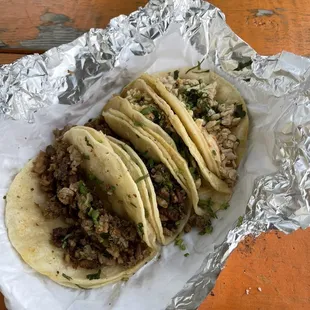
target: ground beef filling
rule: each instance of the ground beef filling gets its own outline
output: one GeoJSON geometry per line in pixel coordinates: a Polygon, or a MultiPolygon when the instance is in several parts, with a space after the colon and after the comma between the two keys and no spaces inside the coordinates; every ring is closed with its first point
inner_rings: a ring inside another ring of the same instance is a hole
{"type": "Polygon", "coordinates": [[[177,230],[181,220],[183,220],[186,216],[186,207],[185,205],[187,197],[186,193],[175,180],[171,174],[168,170],[165,165],[161,164],[156,164],[151,160],[144,160],[147,167],[155,190],[157,203],[161,221],[163,228],[163,232],[165,236],[172,236],[177,230]]]}
{"type": "MultiPolygon", "coordinates": [[[[83,160],[89,160],[88,156],[81,154],[78,150],[61,139],[62,135],[68,128],[61,131],[57,130],[54,134],[58,137],[53,145],[49,145],[44,152],[40,152],[34,163],[33,170],[39,177],[41,189],[46,193],[46,203],[40,205],[44,217],[48,219],[63,217],[68,226],[55,228],[51,234],[51,241],[53,245],[63,249],[65,262],[72,264],[75,268],[79,267],[89,269],[99,268],[105,266],[121,265],[130,267],[135,265],[149,254],[149,250],[147,246],[141,239],[142,232],[132,222],[122,219],[108,211],[96,194],[96,189],[99,185],[101,189],[104,185],[92,175],[85,175],[80,166],[83,160]]],[[[113,186],[105,185],[107,194],[113,194],[113,186]]]]}

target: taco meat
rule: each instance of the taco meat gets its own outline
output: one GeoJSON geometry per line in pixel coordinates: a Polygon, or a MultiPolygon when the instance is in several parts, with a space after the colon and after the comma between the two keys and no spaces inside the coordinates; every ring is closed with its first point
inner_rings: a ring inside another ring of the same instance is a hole
{"type": "Polygon", "coordinates": [[[113,195],[114,186],[101,183],[95,176],[82,172],[81,163],[85,160],[90,160],[89,156],[80,153],[78,149],[62,140],[62,135],[68,128],[62,131],[55,130],[56,142],[48,146],[44,152],[40,152],[33,165],[33,172],[37,174],[40,181],[41,190],[46,194],[46,202],[39,205],[45,218],[49,219],[63,217],[68,227],[57,227],[51,233],[51,241],[54,246],[63,249],[65,261],[76,267],[91,269],[114,265],[133,266],[149,255],[150,251],[146,244],[142,241],[143,227],[137,227],[134,223],[120,218],[108,210],[106,203],[95,194],[104,188],[107,195],[113,195]]]}

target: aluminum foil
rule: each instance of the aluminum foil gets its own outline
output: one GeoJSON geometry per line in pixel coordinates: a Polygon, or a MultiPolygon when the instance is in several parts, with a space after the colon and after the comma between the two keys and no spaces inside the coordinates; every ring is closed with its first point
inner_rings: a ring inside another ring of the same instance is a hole
{"type": "MultiPolygon", "coordinates": [[[[310,193],[309,165],[310,159],[310,113],[309,108],[310,60],[288,53],[268,57],[259,55],[229,28],[221,11],[209,3],[197,0],[152,0],[146,6],[127,16],[123,15],[112,19],[107,29],[93,29],[71,43],[52,49],[41,55],[26,56],[12,64],[0,67],[0,129],[8,133],[20,132],[15,142],[22,145],[21,130],[30,137],[53,126],[63,126],[68,120],[82,123],[83,117],[99,101],[114,92],[118,92],[121,87],[144,71],[153,72],[183,65],[195,65],[198,60],[204,59],[203,65],[216,71],[236,86],[247,101],[251,122],[248,153],[239,170],[240,180],[231,204],[235,209],[229,210],[216,222],[214,236],[202,253],[208,253],[200,267],[181,290],[173,297],[167,309],[196,309],[213,287],[217,277],[227,258],[241,240],[248,234],[256,235],[273,228],[289,233],[299,228],[307,228],[310,223],[309,197],[310,193]],[[224,216],[229,219],[224,228],[221,221],[224,216]]],[[[20,146],[2,152],[4,162],[1,167],[6,179],[12,177],[7,168],[15,165],[4,161],[20,146]]],[[[41,137],[41,141],[23,147],[21,155],[27,152],[32,156],[47,138],[41,137]]],[[[19,309],[16,291],[8,304],[10,308],[19,309]]],[[[73,302],[70,307],[67,303],[67,309],[78,309],[73,302]]],[[[114,287],[115,299],[120,289],[114,287]]],[[[7,293],[11,290],[0,282],[7,293]]],[[[8,142],[2,137],[2,145],[8,142]]],[[[6,244],[7,240],[1,239],[2,244],[6,244]]],[[[0,268],[4,268],[0,257],[0,268]]],[[[95,110],[101,110],[100,103],[95,110]]]]}

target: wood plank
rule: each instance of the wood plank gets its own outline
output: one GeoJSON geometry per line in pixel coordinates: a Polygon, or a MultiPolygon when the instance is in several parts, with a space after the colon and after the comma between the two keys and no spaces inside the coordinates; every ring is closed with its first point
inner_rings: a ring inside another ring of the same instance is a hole
{"type": "Polygon", "coordinates": [[[308,0],[276,0],[272,1],[268,0],[245,0],[239,1],[213,0],[212,3],[222,9],[226,15],[228,24],[240,37],[251,45],[259,54],[266,55],[276,54],[284,50],[306,56],[310,56],[310,38],[309,34],[310,28],[310,8],[308,0]]]}
{"type": "Polygon", "coordinates": [[[24,56],[24,54],[14,54],[4,53],[0,53],[0,65],[8,64],[11,63],[24,56]]]}
{"type": "Polygon", "coordinates": [[[310,229],[299,230],[289,235],[275,231],[260,235],[257,239],[249,237],[243,242],[239,244],[237,248],[229,257],[225,267],[221,273],[212,292],[200,306],[199,310],[208,310],[206,309],[219,310],[225,309],[234,310],[256,310],[309,309],[310,297],[310,263],[309,259],[310,249],[310,229]]]}
{"type": "MultiPolygon", "coordinates": [[[[144,5],[148,1],[144,0],[125,1],[117,0],[112,2],[108,0],[79,0],[78,5],[72,0],[57,0],[53,1],[47,0],[2,0],[3,5],[0,23],[0,46],[15,47],[46,49],[70,41],[90,28],[95,27],[104,28],[112,17],[129,13],[144,5]]],[[[274,1],[264,0],[238,0],[234,1],[218,0],[212,0],[213,4],[221,8],[226,15],[228,23],[235,32],[257,50],[258,53],[268,55],[280,52],[284,49],[299,54],[310,56],[310,38],[308,34],[310,27],[310,7],[307,0],[278,0],[274,1]]]]}
{"type": "Polygon", "coordinates": [[[111,18],[123,14],[127,14],[146,4],[148,0],[136,0],[132,1],[114,0],[95,0],[91,1],[85,0],[79,0],[78,3],[74,0],[57,0],[53,1],[47,0],[42,0],[38,2],[37,0],[2,0],[1,8],[0,31],[0,46],[11,47],[18,47],[43,49],[47,49],[71,41],[92,27],[97,28],[103,28],[107,25],[111,18]]]}

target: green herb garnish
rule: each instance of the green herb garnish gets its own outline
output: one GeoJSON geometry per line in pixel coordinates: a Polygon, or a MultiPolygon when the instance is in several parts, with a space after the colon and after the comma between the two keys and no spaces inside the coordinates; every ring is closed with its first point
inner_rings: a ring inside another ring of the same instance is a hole
{"type": "Polygon", "coordinates": [[[93,146],[89,141],[86,135],[85,138],[86,145],[92,148],[93,148],[93,146]]]}
{"type": "Polygon", "coordinates": [[[198,71],[200,72],[194,71],[192,72],[198,74],[203,73],[208,73],[211,71],[209,70],[204,70],[202,71],[198,71]]]}
{"type": "Polygon", "coordinates": [[[238,104],[240,105],[236,105],[234,113],[234,116],[237,118],[241,118],[245,117],[246,113],[243,109],[242,104],[238,104]]]}
{"type": "Polygon", "coordinates": [[[211,234],[213,232],[213,228],[211,224],[207,226],[206,226],[203,231],[199,232],[199,235],[211,234]]]}
{"type": "Polygon", "coordinates": [[[137,184],[148,177],[149,177],[149,174],[147,174],[145,175],[140,177],[136,180],[135,181],[136,185],[137,184]]]}
{"type": "Polygon", "coordinates": [[[79,190],[80,194],[85,195],[88,193],[87,187],[85,185],[83,181],[80,181],[79,184],[79,190]]]}
{"type": "Polygon", "coordinates": [[[186,247],[183,240],[178,236],[175,241],[175,245],[179,247],[181,251],[182,249],[182,251],[186,250],[186,247]]]}
{"type": "Polygon", "coordinates": [[[100,214],[101,213],[97,210],[96,210],[91,207],[88,213],[88,216],[90,216],[95,224],[99,223],[98,222],[98,218],[100,214]]]}
{"type": "Polygon", "coordinates": [[[173,73],[174,80],[177,80],[179,76],[179,70],[175,70],[173,73]]]}
{"type": "Polygon", "coordinates": [[[212,150],[212,151],[213,156],[217,156],[215,155],[217,154],[215,150],[212,150]]]}
{"type": "Polygon", "coordinates": [[[6,196],[7,195],[3,196],[3,199],[6,200],[6,196]]]}
{"type": "Polygon", "coordinates": [[[146,115],[147,115],[153,112],[154,108],[153,106],[149,106],[145,108],[143,108],[140,112],[141,114],[146,115]]]}
{"type": "Polygon", "coordinates": [[[154,160],[151,158],[149,159],[148,160],[148,166],[151,168],[153,168],[155,164],[154,160]]]}
{"type": "Polygon", "coordinates": [[[69,276],[63,273],[62,272],[62,276],[68,280],[71,281],[72,279],[73,278],[69,276]]]}
{"type": "Polygon", "coordinates": [[[228,202],[225,202],[221,204],[220,209],[224,210],[228,209],[230,205],[229,204],[228,202]]]}
{"type": "Polygon", "coordinates": [[[240,227],[242,225],[243,221],[243,216],[239,216],[237,223],[237,225],[235,226],[240,227]]]}
{"type": "Polygon", "coordinates": [[[199,70],[201,70],[201,65],[204,61],[206,59],[202,59],[202,60],[197,62],[199,63],[195,66],[187,70],[185,74],[186,74],[191,71],[197,68],[199,70]]]}
{"type": "Polygon", "coordinates": [[[91,280],[100,279],[101,271],[101,269],[99,269],[97,273],[91,274],[89,274],[85,277],[89,280],[91,280]]]}
{"type": "Polygon", "coordinates": [[[184,256],[187,257],[191,254],[188,253],[185,253],[184,256]]]}
{"type": "Polygon", "coordinates": [[[211,198],[209,198],[205,200],[199,200],[198,205],[200,208],[204,209],[211,218],[217,218],[216,214],[213,210],[212,208],[214,204],[214,203],[211,198]]]}
{"type": "Polygon", "coordinates": [[[144,234],[144,230],[143,225],[142,223],[138,223],[137,226],[138,232],[141,238],[144,234]]]}

